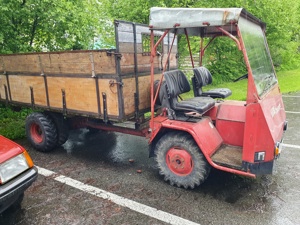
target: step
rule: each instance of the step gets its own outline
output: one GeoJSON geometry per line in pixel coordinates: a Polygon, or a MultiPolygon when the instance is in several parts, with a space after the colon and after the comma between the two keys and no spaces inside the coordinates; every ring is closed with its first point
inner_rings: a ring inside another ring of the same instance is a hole
{"type": "Polygon", "coordinates": [[[219,165],[236,169],[242,169],[242,147],[238,146],[224,145],[222,145],[213,155],[211,158],[213,162],[219,165]]]}

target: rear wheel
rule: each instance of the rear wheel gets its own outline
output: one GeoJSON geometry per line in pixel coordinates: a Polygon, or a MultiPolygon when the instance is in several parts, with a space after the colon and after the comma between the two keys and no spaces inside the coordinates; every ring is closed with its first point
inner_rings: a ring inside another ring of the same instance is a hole
{"type": "Polygon", "coordinates": [[[50,116],[54,123],[57,131],[57,146],[61,146],[63,144],[68,140],[69,134],[69,127],[66,120],[64,118],[62,114],[49,112],[47,113],[46,114],[50,116]]]}
{"type": "Polygon", "coordinates": [[[194,140],[189,134],[182,132],[171,132],[164,135],[157,143],[155,149],[155,157],[160,174],[163,175],[165,180],[170,182],[171,185],[177,185],[178,187],[191,188],[198,186],[205,181],[210,171],[210,166],[201,152],[199,148],[196,144],[194,140]]]}
{"type": "Polygon", "coordinates": [[[45,152],[51,151],[57,144],[57,131],[53,121],[52,120],[49,116],[42,113],[34,112],[36,113],[31,113],[26,119],[26,126],[25,124],[26,134],[29,141],[34,147],[35,148],[40,151],[45,152]]]}

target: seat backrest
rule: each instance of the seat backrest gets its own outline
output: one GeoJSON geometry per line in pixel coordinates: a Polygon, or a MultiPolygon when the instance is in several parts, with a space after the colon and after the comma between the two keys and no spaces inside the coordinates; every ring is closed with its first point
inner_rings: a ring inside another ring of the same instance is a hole
{"type": "Polygon", "coordinates": [[[194,74],[197,84],[198,86],[199,84],[198,88],[200,88],[207,85],[212,83],[212,76],[208,69],[204,67],[198,67],[193,69],[194,74]]]}
{"type": "Polygon", "coordinates": [[[177,96],[183,93],[191,91],[190,90],[190,85],[185,75],[182,71],[178,70],[174,70],[172,71],[168,71],[164,73],[164,76],[166,83],[168,91],[169,98],[177,98],[177,96]]]}

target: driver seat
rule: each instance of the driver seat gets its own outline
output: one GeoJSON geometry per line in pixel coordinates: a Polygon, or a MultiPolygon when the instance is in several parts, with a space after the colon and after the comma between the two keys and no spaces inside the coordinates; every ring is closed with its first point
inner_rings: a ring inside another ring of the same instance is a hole
{"type": "MultiPolygon", "coordinates": [[[[189,112],[196,112],[202,114],[206,112],[210,109],[214,107],[215,103],[215,99],[208,97],[196,97],[179,101],[178,100],[180,94],[185,93],[190,91],[190,85],[185,75],[182,71],[178,70],[174,70],[172,71],[168,71],[164,73],[165,83],[161,87],[160,92],[164,92],[167,96],[167,100],[168,104],[166,106],[170,109],[174,111],[175,115],[184,113],[189,112]]],[[[163,100],[160,101],[163,102],[163,100]]]]}
{"type": "Polygon", "coordinates": [[[208,85],[212,83],[212,76],[208,69],[204,67],[198,67],[193,69],[194,75],[192,79],[193,88],[194,92],[194,96],[203,96],[215,98],[221,98],[223,99],[231,95],[232,93],[230,89],[226,88],[220,88],[212,89],[208,91],[203,92],[202,89],[202,87],[208,85]]]}

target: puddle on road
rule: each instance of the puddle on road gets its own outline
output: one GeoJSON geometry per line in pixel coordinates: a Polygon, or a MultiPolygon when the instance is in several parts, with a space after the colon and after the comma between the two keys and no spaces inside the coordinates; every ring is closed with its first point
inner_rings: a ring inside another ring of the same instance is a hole
{"type": "Polygon", "coordinates": [[[112,163],[129,164],[129,160],[132,159],[136,162],[141,162],[145,161],[148,157],[148,147],[146,139],[144,138],[123,134],[110,132],[100,131],[96,133],[91,133],[86,129],[80,129],[82,130],[72,131],[68,140],[62,147],[70,154],[80,157],[84,157],[91,160],[98,161],[104,161],[112,163]]]}
{"type": "Polygon", "coordinates": [[[204,184],[200,187],[191,191],[201,193],[207,196],[208,195],[221,202],[225,202],[229,204],[234,206],[238,211],[243,212],[249,212],[262,213],[266,211],[271,211],[274,206],[274,201],[280,202],[284,201],[277,196],[278,190],[278,186],[276,180],[274,176],[262,176],[255,179],[248,178],[235,175],[216,170],[212,170],[210,175],[204,184]]]}

